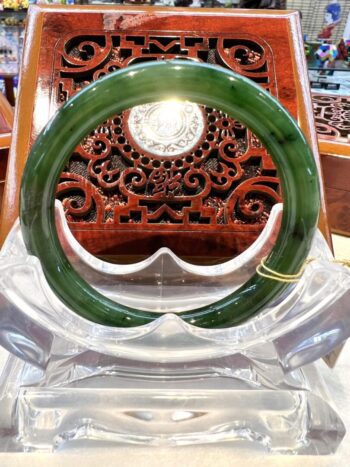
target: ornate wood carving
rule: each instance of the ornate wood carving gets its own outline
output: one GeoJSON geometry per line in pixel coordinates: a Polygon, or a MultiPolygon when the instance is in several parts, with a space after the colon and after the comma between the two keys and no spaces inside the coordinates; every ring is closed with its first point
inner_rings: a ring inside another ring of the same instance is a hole
{"type": "MultiPolygon", "coordinates": [[[[74,152],[59,183],[58,196],[63,202],[70,228],[78,240],[92,253],[102,255],[148,256],[162,246],[167,246],[182,256],[222,258],[229,257],[244,250],[257,238],[265,224],[272,206],[280,197],[276,172],[268,155],[255,136],[245,128],[216,109],[205,109],[200,106],[184,117],[190,120],[193,135],[184,133],[180,120],[172,123],[172,129],[158,118],[171,140],[167,147],[161,147],[154,138],[134,134],[141,118],[148,118],[154,130],[158,121],[150,110],[127,111],[104,122],[86,137],[74,152]],[[177,133],[182,137],[179,145],[172,139],[177,133]]],[[[295,41],[295,32],[298,27],[298,15],[293,13],[242,12],[235,10],[198,10],[137,7],[52,7],[38,6],[31,9],[27,31],[29,48],[26,55],[21,82],[25,84],[19,95],[16,149],[10,156],[10,169],[15,175],[6,187],[6,199],[1,232],[3,238],[17,215],[17,201],[21,173],[31,145],[40,131],[59,106],[85,85],[116,69],[143,61],[177,58],[211,63],[243,74],[274,94],[294,117],[299,119],[302,128],[312,143],[314,130],[309,119],[310,103],[306,101],[302,88],[308,84],[304,65],[296,58],[302,51],[302,41],[295,41]],[[290,49],[292,36],[296,51],[290,49]]]]}
{"type": "MultiPolygon", "coordinates": [[[[232,227],[245,232],[266,224],[272,205],[280,200],[276,172],[270,157],[255,136],[243,126],[218,110],[200,107],[196,109],[201,115],[194,115],[195,120],[179,122],[184,128],[179,131],[177,142],[170,149],[156,141],[142,149],[142,124],[147,116],[147,105],[133,111],[127,111],[110,119],[92,132],[74,152],[58,187],[58,197],[62,200],[69,223],[92,223],[96,228],[107,227],[130,230],[131,225],[156,227],[161,231],[175,226],[188,230],[232,231],[232,227]],[[198,132],[198,120],[202,122],[198,143],[186,150],[186,143],[191,142],[198,132]],[[134,138],[131,132],[131,124],[134,130],[134,138]]],[[[269,47],[262,39],[242,34],[214,36],[206,35],[143,33],[134,35],[91,32],[87,35],[78,31],[63,38],[56,48],[54,87],[57,101],[62,103],[89,83],[114,70],[145,61],[179,58],[207,62],[228,68],[250,78],[276,95],[276,88],[272,55],[269,47]]],[[[187,113],[195,113],[189,104],[187,113]]],[[[165,125],[171,126],[175,122],[167,121],[165,125]]],[[[165,122],[152,122],[159,125],[165,122]]]]}
{"type": "Polygon", "coordinates": [[[318,94],[313,94],[313,100],[316,128],[320,140],[327,140],[342,143],[350,143],[350,96],[341,96],[318,94]]]}

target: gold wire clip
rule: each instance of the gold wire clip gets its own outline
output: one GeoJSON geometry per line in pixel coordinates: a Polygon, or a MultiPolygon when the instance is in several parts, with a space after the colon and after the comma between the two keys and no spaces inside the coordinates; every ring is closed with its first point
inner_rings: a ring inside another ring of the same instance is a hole
{"type": "Polygon", "coordinates": [[[302,266],[299,272],[295,274],[283,274],[273,270],[265,265],[266,256],[261,259],[261,263],[257,266],[256,271],[260,276],[273,280],[280,282],[287,283],[295,283],[299,281],[306,267],[310,262],[314,260],[314,258],[307,259],[302,266]]]}
{"type": "MultiPolygon", "coordinates": [[[[273,270],[265,265],[266,257],[262,258],[260,264],[256,268],[257,274],[263,277],[280,282],[287,283],[297,283],[302,276],[308,264],[316,260],[316,258],[308,258],[304,263],[301,268],[299,272],[295,274],[283,274],[273,270]]],[[[344,266],[350,268],[350,260],[343,259],[341,260],[337,260],[333,259],[332,263],[339,264],[344,266]]]]}

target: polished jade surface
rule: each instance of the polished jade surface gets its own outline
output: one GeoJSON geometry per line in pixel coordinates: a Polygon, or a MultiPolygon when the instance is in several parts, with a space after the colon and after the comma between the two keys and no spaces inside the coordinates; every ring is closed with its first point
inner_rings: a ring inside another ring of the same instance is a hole
{"type": "MultiPolygon", "coordinates": [[[[289,275],[298,273],[307,256],[317,224],[320,206],[318,175],[314,159],[307,143],[297,124],[282,106],[268,93],[247,79],[222,68],[186,61],[173,60],[136,65],[108,75],[86,87],[63,105],[36,140],[26,165],[21,186],[20,219],[25,243],[29,252],[40,260],[47,280],[55,294],[72,310],[87,319],[105,325],[121,327],[140,326],[158,318],[159,313],[133,309],[117,303],[102,295],[89,285],[74,269],[68,260],[58,240],[55,223],[54,204],[56,187],[61,173],[72,152],[85,136],[108,117],[137,105],[173,98],[187,100],[221,110],[249,127],[258,137],[270,153],[277,167],[282,187],[284,206],[282,224],[275,246],[265,262],[266,266],[280,273],[289,275]]],[[[268,304],[279,297],[291,284],[274,280],[255,274],[244,285],[227,297],[211,305],[178,314],[185,321],[199,327],[218,328],[236,325],[259,313],[268,304]]]]}

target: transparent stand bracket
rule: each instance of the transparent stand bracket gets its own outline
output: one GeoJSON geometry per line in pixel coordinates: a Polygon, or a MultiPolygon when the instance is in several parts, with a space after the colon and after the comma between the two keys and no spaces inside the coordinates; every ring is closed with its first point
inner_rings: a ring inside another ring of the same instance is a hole
{"type": "Polygon", "coordinates": [[[160,317],[149,325],[131,329],[110,328],[87,321],[75,314],[57,299],[46,282],[39,261],[26,253],[18,222],[12,229],[0,254],[0,344],[11,353],[0,377],[0,449],[4,451],[55,451],[78,447],[129,444],[174,446],[226,442],[264,452],[301,454],[327,454],[335,451],[345,433],[344,425],[330,402],[315,364],[303,366],[327,354],[350,336],[350,321],[347,313],[350,296],[350,271],[331,262],[332,256],[321,234],[316,233],[310,255],[316,259],[307,267],[302,279],[282,297],[254,318],[239,326],[216,330],[196,328],[182,321],[176,312],[213,302],[231,293],[251,276],[263,257],[271,250],[279,228],[282,210],[281,206],[274,207],[268,223],[259,239],[240,256],[220,265],[203,267],[191,265],[164,248],[145,261],[132,265],[111,265],[89,255],[75,240],[67,226],[62,208],[58,204],[56,212],[61,243],[75,267],[92,285],[111,298],[131,306],[159,311],[160,317]]]}
{"type": "Polygon", "coordinates": [[[325,241],[319,231],[315,236],[310,255],[317,259],[307,267],[302,279],[282,297],[254,318],[239,326],[218,330],[197,328],[184,322],[176,315],[177,311],[211,303],[233,292],[252,275],[263,257],[271,250],[279,228],[282,210],[280,205],[275,206],[268,223],[259,239],[241,255],[223,264],[212,266],[194,266],[178,258],[170,250],[163,248],[145,261],[131,265],[113,265],[95,258],[81,248],[68,229],[62,208],[57,205],[57,222],[62,244],[78,270],[92,285],[110,297],[128,305],[155,310],[163,314],[152,323],[136,328],[111,328],[87,321],[74,313],[58,300],[46,282],[39,261],[26,253],[18,223],[14,226],[0,254],[0,344],[15,355],[44,369],[52,355],[52,341],[62,340],[62,349],[69,342],[72,347],[104,354],[142,361],[180,362],[205,360],[208,354],[214,358],[243,352],[255,354],[265,342],[273,342],[282,367],[287,372],[328,354],[350,336],[350,321],[347,313],[350,294],[350,272],[347,268],[331,263],[332,256],[325,241]]]}

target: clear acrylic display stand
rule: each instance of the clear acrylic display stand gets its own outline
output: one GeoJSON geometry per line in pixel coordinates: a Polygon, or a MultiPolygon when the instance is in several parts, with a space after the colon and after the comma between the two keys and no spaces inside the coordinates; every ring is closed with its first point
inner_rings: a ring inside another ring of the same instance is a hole
{"type": "Polygon", "coordinates": [[[314,260],[307,267],[302,279],[256,317],[239,326],[214,330],[197,328],[181,320],[175,313],[216,301],[230,293],[244,283],[273,245],[280,225],[282,206],[275,206],[263,233],[253,245],[241,255],[221,265],[195,266],[181,260],[164,247],[147,260],[133,265],[113,265],[95,258],[81,248],[68,229],[61,206],[57,203],[56,212],[60,240],[74,267],[95,287],[111,298],[131,306],[161,312],[160,317],[153,323],[136,328],[111,328],[90,322],[78,316],[61,303],[48,286],[37,259],[28,255],[23,243],[19,222],[13,227],[0,253],[0,343],[10,354],[0,376],[0,451],[58,451],[84,446],[109,446],[118,444],[163,445],[169,446],[227,442],[259,451],[299,454],[324,454],[335,452],[345,433],[344,425],[332,404],[314,363],[350,336],[348,309],[350,294],[350,270],[331,262],[332,256],[321,234],[316,233],[310,255],[314,260]]]}

